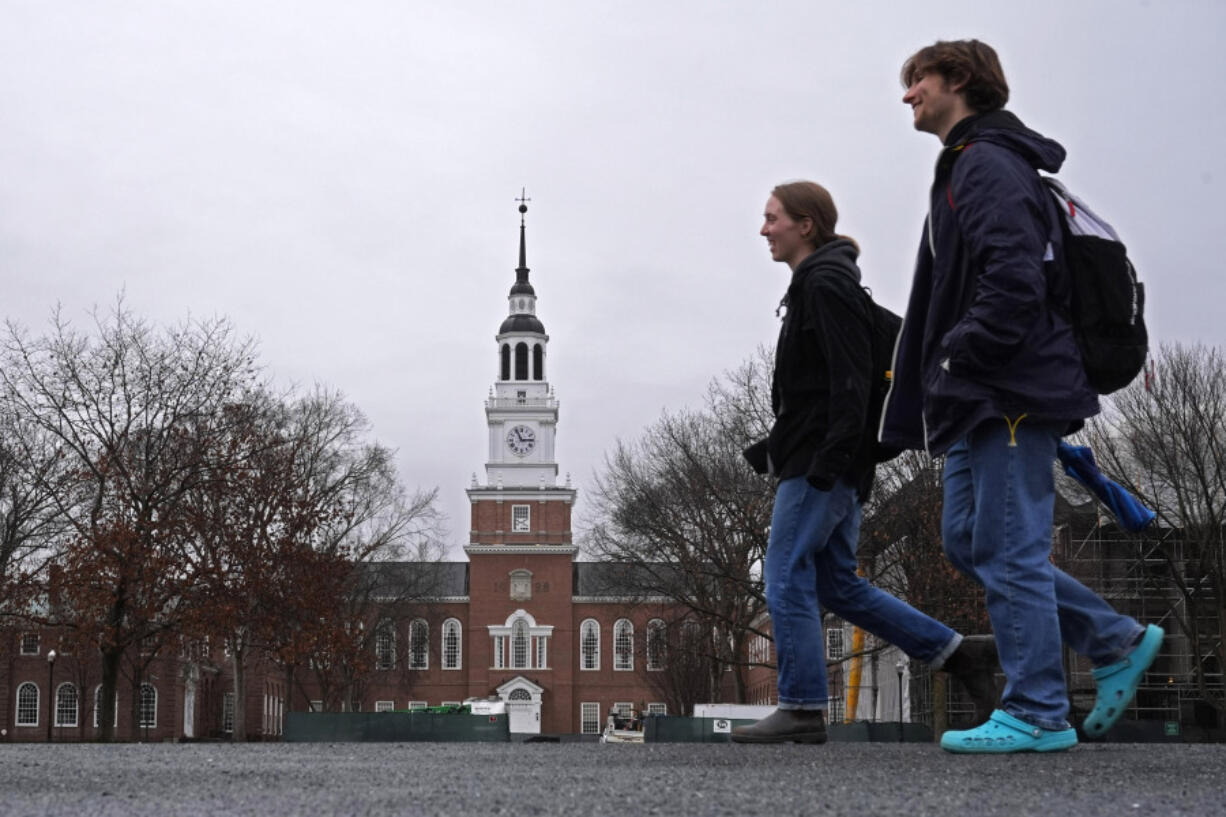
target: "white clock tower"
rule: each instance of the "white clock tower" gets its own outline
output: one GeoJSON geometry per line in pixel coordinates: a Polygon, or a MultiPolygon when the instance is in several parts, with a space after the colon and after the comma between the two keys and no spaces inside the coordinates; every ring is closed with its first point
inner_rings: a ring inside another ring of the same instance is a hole
{"type": "Polygon", "coordinates": [[[565,505],[565,544],[570,543],[569,508],[576,496],[567,479],[566,487],[559,487],[555,443],[559,404],[546,376],[548,335],[536,313],[536,297],[526,262],[525,217],[528,199],[521,194],[519,209],[521,216],[518,269],[508,297],[508,317],[503,321],[495,338],[498,349],[497,378],[485,403],[489,445],[485,485],[479,484],[475,475],[467,493],[473,506],[473,544],[491,544],[488,537],[499,539],[510,533],[519,541],[526,535],[548,535],[551,544],[562,544],[555,513],[539,513],[542,503],[565,505]],[[502,513],[494,513],[498,527],[492,530],[487,525],[493,520],[488,513],[479,513],[479,505],[489,503],[517,505],[516,511],[503,524],[502,513]],[[532,505],[527,511],[521,507],[524,503],[532,505]],[[552,524],[544,525],[548,516],[552,524]]]}

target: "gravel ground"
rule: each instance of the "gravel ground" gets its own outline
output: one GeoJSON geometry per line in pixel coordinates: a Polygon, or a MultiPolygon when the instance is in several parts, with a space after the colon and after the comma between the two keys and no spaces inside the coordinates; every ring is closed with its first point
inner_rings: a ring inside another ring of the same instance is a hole
{"type": "Polygon", "coordinates": [[[240,744],[0,745],[0,815],[412,815],[756,815],[1044,815],[1226,815],[1226,745],[1140,744],[1083,745],[1062,755],[952,756],[929,744],[842,743],[823,746],[704,744],[605,745],[586,743],[538,744],[300,744],[240,744]]]}

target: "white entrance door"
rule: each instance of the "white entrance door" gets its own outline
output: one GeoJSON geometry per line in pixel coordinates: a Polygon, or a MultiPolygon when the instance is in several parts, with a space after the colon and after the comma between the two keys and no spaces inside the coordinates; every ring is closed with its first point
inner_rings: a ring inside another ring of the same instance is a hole
{"type": "Polygon", "coordinates": [[[510,693],[507,706],[509,729],[510,733],[531,734],[540,734],[540,702],[532,702],[532,695],[525,689],[516,689],[510,693]]]}

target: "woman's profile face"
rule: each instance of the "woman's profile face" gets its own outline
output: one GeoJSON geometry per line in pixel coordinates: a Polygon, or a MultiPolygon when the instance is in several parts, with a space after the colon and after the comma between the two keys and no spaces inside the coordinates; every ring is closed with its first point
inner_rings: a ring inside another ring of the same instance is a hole
{"type": "Polygon", "coordinates": [[[776,261],[784,262],[794,269],[796,265],[814,250],[813,242],[806,235],[812,233],[812,220],[806,217],[798,221],[792,219],[775,196],[770,196],[764,211],[764,223],[759,233],[766,238],[772,259],[776,261]]]}

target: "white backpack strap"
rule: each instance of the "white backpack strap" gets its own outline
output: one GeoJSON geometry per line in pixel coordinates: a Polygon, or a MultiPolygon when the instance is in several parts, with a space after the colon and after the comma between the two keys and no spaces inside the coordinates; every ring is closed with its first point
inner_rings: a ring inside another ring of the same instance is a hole
{"type": "Polygon", "coordinates": [[[1043,180],[1057,202],[1057,206],[1061,207],[1066,214],[1070,233],[1074,235],[1088,235],[1120,242],[1119,236],[1111,225],[1097,215],[1080,199],[1067,190],[1063,184],[1054,178],[1045,176],[1043,180]]]}

